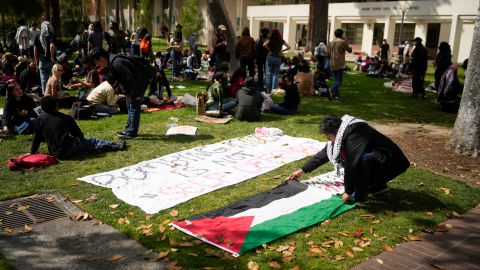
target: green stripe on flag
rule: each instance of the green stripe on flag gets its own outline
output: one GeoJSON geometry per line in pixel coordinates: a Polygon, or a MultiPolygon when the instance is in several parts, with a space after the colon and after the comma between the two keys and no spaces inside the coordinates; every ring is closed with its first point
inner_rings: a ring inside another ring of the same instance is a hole
{"type": "Polygon", "coordinates": [[[333,195],[330,198],[299,209],[292,213],[280,216],[277,218],[269,220],[251,227],[248,233],[240,251],[239,254],[243,254],[249,250],[299,230],[321,222],[334,217],[354,207],[354,205],[345,204],[339,195],[333,195]]]}

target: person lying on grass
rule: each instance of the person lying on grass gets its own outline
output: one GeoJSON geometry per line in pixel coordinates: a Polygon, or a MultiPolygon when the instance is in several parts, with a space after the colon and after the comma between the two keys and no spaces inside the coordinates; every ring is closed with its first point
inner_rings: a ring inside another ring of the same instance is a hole
{"type": "Polygon", "coordinates": [[[401,150],[393,141],[373,128],[364,121],[345,114],[342,118],[334,115],[329,115],[322,120],[320,124],[320,132],[326,135],[328,141],[327,146],[312,158],[302,167],[291,174],[287,179],[290,180],[297,180],[304,174],[312,171],[329,161],[336,167],[338,173],[338,166],[344,167],[344,182],[345,192],[342,196],[344,203],[364,203],[368,201],[368,193],[379,194],[388,190],[387,183],[405,171],[409,167],[410,163],[401,150]]]}
{"type": "Polygon", "coordinates": [[[58,111],[58,103],[57,99],[51,96],[46,96],[42,99],[41,106],[43,111],[38,118],[36,124],[30,154],[37,154],[41,141],[47,141],[48,153],[60,159],[65,159],[84,154],[96,153],[108,151],[116,151],[125,149],[126,145],[125,141],[116,143],[95,138],[85,138],[82,132],[72,117],[58,111]]]}

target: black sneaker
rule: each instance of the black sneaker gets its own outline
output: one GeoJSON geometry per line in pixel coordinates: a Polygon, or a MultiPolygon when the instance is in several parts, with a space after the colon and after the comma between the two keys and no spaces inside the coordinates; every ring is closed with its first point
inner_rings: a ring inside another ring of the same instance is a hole
{"type": "Polygon", "coordinates": [[[115,148],[115,150],[125,150],[127,145],[125,140],[120,141],[122,142],[116,143],[115,148]]]}
{"type": "Polygon", "coordinates": [[[122,140],[128,140],[137,138],[138,136],[137,134],[133,135],[134,134],[128,134],[124,132],[117,132],[117,136],[122,140]]]}
{"type": "Polygon", "coordinates": [[[370,191],[371,194],[374,195],[379,195],[384,193],[390,190],[389,189],[389,188],[386,184],[381,186],[376,187],[372,187],[370,191]]]}

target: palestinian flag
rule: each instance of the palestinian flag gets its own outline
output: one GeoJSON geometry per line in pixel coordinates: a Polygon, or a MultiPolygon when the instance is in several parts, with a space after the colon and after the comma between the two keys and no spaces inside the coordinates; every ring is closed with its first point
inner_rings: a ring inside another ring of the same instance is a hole
{"type": "MultiPolygon", "coordinates": [[[[187,220],[174,222],[171,225],[184,232],[231,253],[236,257],[252,249],[301,229],[321,222],[336,216],[355,206],[344,204],[340,196],[336,195],[339,190],[338,184],[333,189],[331,185],[328,189],[293,181],[287,181],[273,189],[236,202],[228,206],[204,214],[193,216],[187,220]]],[[[340,191],[343,192],[343,184],[340,191]]]]}

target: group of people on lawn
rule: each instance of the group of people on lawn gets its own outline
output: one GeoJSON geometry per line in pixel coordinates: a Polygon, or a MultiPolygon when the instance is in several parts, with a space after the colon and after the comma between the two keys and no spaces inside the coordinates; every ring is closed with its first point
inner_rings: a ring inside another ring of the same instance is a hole
{"type": "MultiPolygon", "coordinates": [[[[31,97],[24,94],[18,82],[8,85],[3,121],[4,131],[11,132],[12,126],[17,133],[34,132],[30,153],[37,153],[41,142],[46,141],[49,153],[61,159],[66,159],[81,154],[97,152],[123,150],[126,146],[125,140],[137,138],[140,123],[141,103],[148,85],[155,90],[161,90],[164,86],[171,95],[165,73],[160,69],[151,66],[148,62],[138,58],[117,54],[111,54],[100,47],[95,47],[89,51],[90,71],[95,72],[92,66],[96,66],[99,77],[95,74],[89,77],[96,78],[104,76],[104,82],[92,81],[86,83],[97,88],[92,92],[99,96],[105,96],[106,110],[114,106],[111,96],[106,89],[117,89],[125,96],[128,119],[125,129],[116,133],[122,141],[118,143],[85,137],[73,118],[58,111],[60,106],[70,102],[69,97],[62,93],[59,83],[64,67],[60,64],[54,64],[52,70],[53,75],[46,81],[41,102],[42,111],[37,118],[34,111],[35,105],[31,97]]],[[[335,165],[345,168],[343,200],[347,203],[353,202],[362,203],[368,201],[368,193],[378,193],[387,190],[387,182],[408,169],[409,162],[397,145],[369,125],[364,121],[348,115],[341,116],[328,116],[320,123],[320,130],[328,139],[328,145],[301,168],[293,172],[287,179],[297,180],[304,174],[312,171],[330,160],[335,165]]],[[[228,111],[238,104],[237,118],[249,121],[258,121],[264,99],[260,92],[264,87],[253,80],[252,59],[243,57],[238,53],[242,68],[249,70],[249,74],[235,94],[239,101],[224,102],[224,91],[222,83],[226,76],[221,67],[224,55],[217,49],[225,45],[226,40],[222,33],[225,27],[219,26],[216,44],[215,63],[215,72],[212,83],[208,88],[207,109],[228,111]]],[[[289,47],[275,28],[261,46],[267,50],[266,63],[266,71],[267,91],[277,87],[278,74],[277,69],[280,65],[280,53],[289,47]]],[[[339,28],[335,33],[336,38],[329,47],[331,57],[335,63],[332,67],[335,78],[335,84],[331,91],[331,97],[339,99],[338,88],[343,80],[343,68],[336,67],[345,65],[345,51],[352,51],[347,41],[343,39],[343,31],[339,28]]],[[[292,76],[285,76],[284,81],[285,96],[283,103],[271,105],[271,111],[286,114],[296,113],[300,100],[298,90],[292,76]]],[[[51,35],[47,43],[38,41],[44,50],[42,57],[49,57],[55,37],[51,35]]],[[[244,41],[249,46],[255,46],[255,43],[244,41]]],[[[250,33],[244,31],[245,37],[250,33]]],[[[45,29],[50,29],[46,24],[45,29]]]]}

